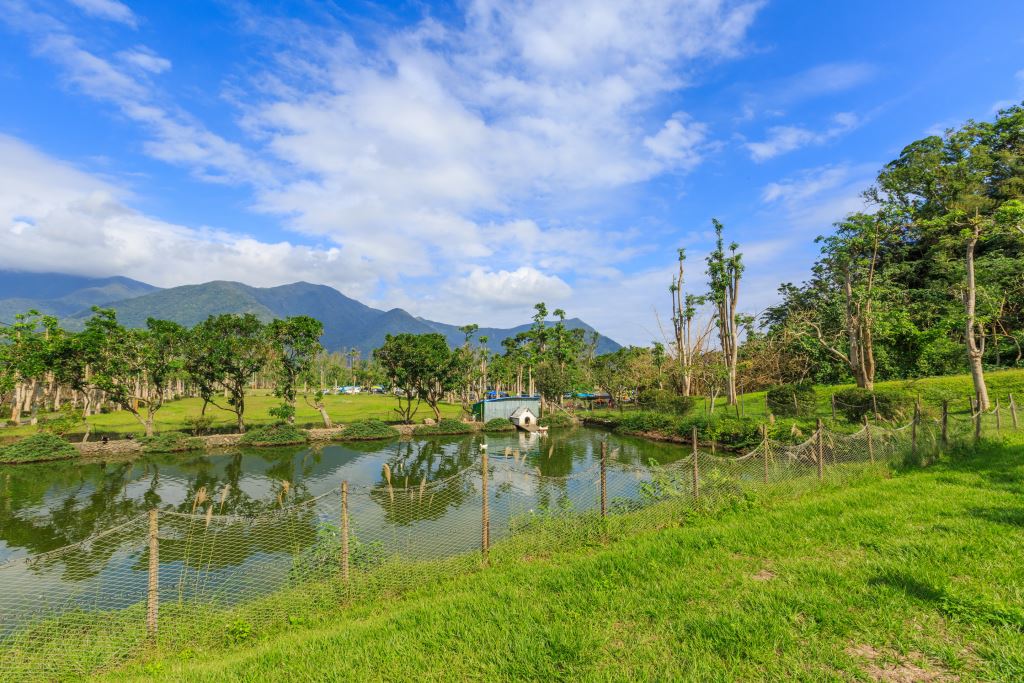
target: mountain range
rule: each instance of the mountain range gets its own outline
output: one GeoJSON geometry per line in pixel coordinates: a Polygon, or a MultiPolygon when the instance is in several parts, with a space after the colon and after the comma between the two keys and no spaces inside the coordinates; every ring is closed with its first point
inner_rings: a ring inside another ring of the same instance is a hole
{"type": "MultiPolygon", "coordinates": [[[[68,329],[80,329],[95,305],[116,309],[120,322],[130,327],[142,327],[149,317],[171,320],[187,326],[195,325],[210,316],[222,313],[252,313],[264,320],[299,315],[315,317],[324,323],[323,346],[329,350],[358,349],[365,355],[382,345],[386,334],[440,332],[453,346],[463,343],[464,336],[457,326],[417,317],[400,308],[385,311],[370,307],[328,286],[300,282],[268,288],[254,287],[237,282],[217,281],[162,289],[127,277],[94,278],[61,274],[0,271],[0,321],[10,323],[15,315],[32,309],[58,317],[68,329]]],[[[487,336],[490,350],[501,352],[501,340],[528,329],[530,324],[511,328],[479,328],[477,337],[487,336]]],[[[619,344],[602,335],[598,338],[597,353],[609,353],[619,348],[619,344]]],[[[581,320],[575,318],[565,321],[570,328],[583,328],[590,335],[596,331],[581,320]]]]}

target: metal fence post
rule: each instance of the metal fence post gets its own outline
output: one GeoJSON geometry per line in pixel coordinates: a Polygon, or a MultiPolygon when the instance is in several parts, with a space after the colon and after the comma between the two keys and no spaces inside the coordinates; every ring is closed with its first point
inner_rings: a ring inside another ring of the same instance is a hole
{"type": "Polygon", "coordinates": [[[914,414],[911,427],[911,454],[916,457],[918,448],[918,434],[917,436],[919,417],[920,419],[920,404],[915,402],[914,414]]]}
{"type": "Polygon", "coordinates": [[[836,415],[836,399],[834,394],[830,394],[831,410],[831,414],[833,422],[835,422],[837,418],[836,415]]]}
{"type": "Polygon", "coordinates": [[[607,515],[607,474],[606,468],[607,464],[607,438],[601,441],[600,481],[600,502],[601,516],[604,517],[607,515]]]}
{"type": "Polygon", "coordinates": [[[1009,400],[1012,423],[1013,427],[1015,430],[1019,428],[1018,421],[1017,408],[1013,394],[1011,393],[1009,396],[1009,400]]]}
{"type": "Polygon", "coordinates": [[[942,406],[941,437],[941,442],[944,448],[948,446],[948,424],[949,410],[948,400],[943,400],[942,406]]]}
{"type": "Polygon", "coordinates": [[[699,498],[700,493],[699,478],[698,449],[698,429],[693,426],[692,433],[692,446],[693,468],[693,493],[695,499],[699,498]]]}
{"type": "Polygon", "coordinates": [[[489,510],[488,487],[488,458],[486,450],[481,450],[481,457],[482,497],[482,551],[485,562],[488,556],[489,548],[489,510]]]}
{"type": "Polygon", "coordinates": [[[975,423],[975,430],[974,439],[975,443],[979,442],[982,434],[982,413],[980,401],[972,399],[972,410],[975,423]]]}
{"type": "Polygon", "coordinates": [[[348,492],[348,481],[346,480],[341,483],[341,565],[343,581],[347,583],[350,577],[349,527],[348,492]]]}
{"type": "Polygon", "coordinates": [[[996,429],[997,435],[1001,432],[1001,409],[1000,402],[998,397],[996,397],[995,402],[995,406],[994,410],[996,421],[996,429]]]}
{"type": "Polygon", "coordinates": [[[823,436],[823,423],[821,418],[817,418],[817,463],[818,477],[819,481],[823,481],[824,469],[824,459],[823,436]]]}
{"type": "Polygon", "coordinates": [[[149,511],[149,529],[148,542],[149,550],[147,608],[147,635],[150,641],[154,641],[157,635],[159,602],[159,553],[158,530],[158,512],[155,508],[149,511]]]}
{"type": "Polygon", "coordinates": [[[869,420],[867,415],[864,415],[864,422],[867,444],[867,448],[870,462],[875,463],[873,443],[869,420]]]}
{"type": "Polygon", "coordinates": [[[762,430],[762,442],[764,453],[764,482],[766,485],[769,481],[769,472],[770,464],[769,460],[770,456],[769,448],[768,429],[767,424],[762,424],[761,428],[762,430]]]}

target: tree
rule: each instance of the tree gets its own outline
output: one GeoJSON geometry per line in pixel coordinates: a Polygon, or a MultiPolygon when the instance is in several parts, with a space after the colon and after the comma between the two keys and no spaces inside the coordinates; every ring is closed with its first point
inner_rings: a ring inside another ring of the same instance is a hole
{"type": "Polygon", "coordinates": [[[455,390],[459,385],[463,371],[458,358],[449,347],[444,336],[438,333],[422,334],[401,333],[397,335],[387,335],[383,346],[374,351],[374,358],[382,367],[392,388],[397,390],[398,406],[396,410],[403,422],[410,423],[421,401],[425,401],[434,413],[435,419],[440,419],[439,403],[446,392],[455,390]]]}
{"type": "Polygon", "coordinates": [[[202,397],[217,407],[235,413],[239,432],[245,433],[244,413],[246,388],[253,375],[263,368],[270,359],[270,349],[265,326],[253,313],[242,314],[223,314],[210,317],[192,329],[192,342],[187,346],[188,355],[186,367],[189,376],[196,384],[202,397]],[[227,406],[222,406],[214,398],[218,388],[222,388],[227,396],[227,406]]]}
{"type": "Polygon", "coordinates": [[[685,293],[684,289],[685,263],[685,249],[679,247],[677,251],[678,259],[678,274],[674,277],[669,289],[672,302],[672,317],[674,336],[674,342],[679,368],[680,390],[683,395],[689,396],[691,392],[696,361],[703,353],[704,346],[710,334],[712,322],[711,318],[702,332],[694,329],[694,321],[699,307],[706,303],[706,297],[685,293]]]}
{"type": "Polygon", "coordinates": [[[716,323],[718,327],[722,353],[722,357],[726,372],[726,388],[729,405],[735,405],[737,401],[737,374],[740,321],[738,315],[739,285],[743,271],[742,257],[735,242],[730,244],[727,253],[724,247],[723,226],[717,219],[712,219],[716,234],[716,247],[707,258],[707,273],[709,277],[710,297],[716,308],[716,323]]]}
{"type": "MultiPolygon", "coordinates": [[[[319,340],[323,333],[323,323],[309,316],[294,316],[283,319],[275,319],[267,327],[267,336],[275,378],[275,395],[283,400],[282,406],[278,409],[278,416],[283,417],[290,423],[294,423],[296,393],[298,380],[309,373],[315,359],[322,350],[319,340]]],[[[322,393],[321,391],[320,412],[326,423],[330,423],[322,404],[322,393]]]]}

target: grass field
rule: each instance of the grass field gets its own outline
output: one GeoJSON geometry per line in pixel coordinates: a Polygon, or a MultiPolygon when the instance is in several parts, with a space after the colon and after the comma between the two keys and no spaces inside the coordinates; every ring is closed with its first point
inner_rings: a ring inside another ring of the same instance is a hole
{"type": "MultiPolygon", "coordinates": [[[[356,395],[333,395],[325,397],[325,405],[332,420],[339,423],[346,423],[357,419],[376,418],[387,421],[397,421],[397,415],[394,411],[398,401],[393,397],[384,395],[360,394],[356,395]]],[[[185,417],[200,415],[202,404],[200,399],[187,398],[166,403],[156,415],[155,431],[186,430],[185,417]]],[[[145,430],[135,417],[126,411],[119,411],[89,417],[94,433],[108,432],[142,434],[145,430]]],[[[280,400],[266,392],[257,392],[247,397],[245,417],[247,426],[256,426],[276,421],[269,414],[269,409],[280,404],[280,400]]],[[[301,425],[322,426],[322,421],[318,411],[308,405],[300,398],[296,405],[296,422],[301,425]]],[[[214,419],[214,427],[234,427],[236,419],[234,413],[209,405],[206,414],[214,419]]],[[[0,428],[0,438],[14,436],[25,436],[36,432],[37,428],[28,424],[17,427],[0,428]]],[[[459,417],[462,411],[461,406],[452,404],[441,404],[442,417],[459,417]]],[[[422,404],[416,418],[432,417],[432,413],[426,404],[422,404]]],[[[84,427],[75,431],[79,433],[84,432],[84,427]]]]}
{"type": "Polygon", "coordinates": [[[464,562],[439,579],[423,579],[410,571],[407,582],[341,607],[336,600],[315,600],[301,593],[279,597],[295,617],[275,630],[258,631],[242,644],[226,645],[212,621],[192,644],[129,669],[107,673],[109,679],[185,681],[403,680],[803,680],[961,681],[1024,680],[1024,570],[1020,550],[1024,541],[1024,439],[1019,434],[999,442],[984,442],[974,451],[947,455],[926,469],[898,470],[781,498],[756,499],[713,513],[694,514],[639,532],[630,515],[613,516],[604,535],[563,533],[557,544],[540,553],[508,545],[494,553],[490,569],[464,562]]]}

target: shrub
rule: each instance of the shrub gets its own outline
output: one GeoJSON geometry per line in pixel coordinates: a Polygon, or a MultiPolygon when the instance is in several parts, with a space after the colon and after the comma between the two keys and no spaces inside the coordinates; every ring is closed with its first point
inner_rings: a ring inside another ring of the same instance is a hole
{"type": "Polygon", "coordinates": [[[75,408],[72,404],[64,404],[61,408],[57,417],[46,420],[40,423],[38,428],[40,432],[45,432],[59,436],[64,437],[76,427],[84,423],[83,410],[75,408]]]}
{"type": "Polygon", "coordinates": [[[56,435],[47,433],[39,433],[20,440],[12,444],[0,448],[0,462],[9,463],[18,463],[65,459],[77,457],[78,452],[71,444],[56,435]]]}
{"type": "Polygon", "coordinates": [[[680,416],[690,413],[695,403],[694,397],[684,396],[668,390],[652,389],[641,392],[638,401],[639,405],[645,409],[680,416]]]}
{"type": "Polygon", "coordinates": [[[448,418],[443,418],[435,425],[420,425],[414,428],[413,433],[417,435],[454,435],[472,433],[473,429],[471,426],[459,420],[448,418]]]}
{"type": "Polygon", "coordinates": [[[276,446],[293,445],[306,443],[307,439],[306,433],[293,425],[285,423],[276,423],[269,425],[255,428],[248,431],[241,437],[240,444],[247,446],[276,446]]]}
{"type": "Polygon", "coordinates": [[[677,422],[669,415],[662,413],[644,411],[623,415],[615,428],[617,432],[630,434],[654,432],[666,433],[673,430],[677,422]]]}
{"type": "Polygon", "coordinates": [[[213,426],[213,418],[205,415],[200,415],[198,416],[188,416],[183,419],[184,423],[195,437],[201,435],[208,431],[213,426]]]}
{"type": "Polygon", "coordinates": [[[372,440],[393,438],[399,436],[398,430],[382,421],[378,419],[372,418],[350,422],[340,433],[339,438],[349,440],[372,440]]]}
{"type": "Polygon", "coordinates": [[[891,389],[874,392],[861,388],[849,388],[835,393],[835,399],[837,408],[848,421],[857,423],[861,422],[866,415],[873,415],[876,404],[880,418],[887,420],[893,420],[902,419],[908,416],[912,410],[913,400],[910,396],[900,391],[891,389]]]}
{"type": "Polygon", "coordinates": [[[768,406],[772,413],[778,416],[798,417],[814,415],[817,407],[817,398],[813,385],[809,382],[802,382],[771,387],[767,392],[767,400],[768,406]]]}
{"type": "Polygon", "coordinates": [[[502,418],[495,418],[486,422],[483,426],[483,431],[488,432],[503,432],[514,431],[515,427],[508,419],[502,418]]]}
{"type": "Polygon", "coordinates": [[[537,425],[552,428],[565,428],[574,427],[576,423],[575,419],[569,415],[564,413],[559,412],[557,413],[550,413],[539,418],[537,425]]]}
{"type": "Polygon", "coordinates": [[[143,452],[150,453],[162,453],[183,452],[204,449],[205,445],[202,439],[188,435],[181,432],[173,431],[157,434],[151,437],[143,437],[139,439],[143,452]]]}

